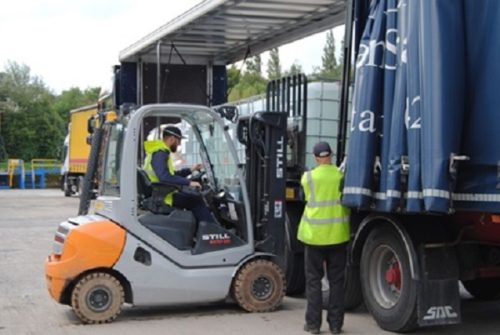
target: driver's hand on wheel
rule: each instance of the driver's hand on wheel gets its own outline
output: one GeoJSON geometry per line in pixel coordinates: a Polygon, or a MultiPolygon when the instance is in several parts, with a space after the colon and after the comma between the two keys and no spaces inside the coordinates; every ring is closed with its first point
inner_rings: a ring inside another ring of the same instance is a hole
{"type": "Polygon", "coordinates": [[[197,163],[199,164],[195,164],[192,168],[191,166],[191,171],[193,172],[197,170],[198,171],[202,169],[203,165],[201,163],[197,163]]]}
{"type": "Polygon", "coordinates": [[[189,186],[197,189],[201,189],[202,187],[200,183],[196,181],[191,181],[189,185],[189,186]]]}

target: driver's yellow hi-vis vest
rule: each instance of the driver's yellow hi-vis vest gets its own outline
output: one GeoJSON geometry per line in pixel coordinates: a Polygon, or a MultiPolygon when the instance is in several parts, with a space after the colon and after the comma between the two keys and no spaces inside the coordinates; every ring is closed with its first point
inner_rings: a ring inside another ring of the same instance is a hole
{"type": "Polygon", "coordinates": [[[298,239],[304,243],[310,245],[322,246],[340,244],[349,241],[350,236],[349,209],[340,204],[341,197],[340,184],[343,177],[342,173],[336,166],[329,164],[321,164],[311,171],[306,172],[302,177],[301,182],[305,195],[306,205],[299,225],[298,234],[298,239]]]}
{"type": "MultiPolygon", "coordinates": [[[[168,169],[170,174],[174,175],[175,171],[170,148],[161,140],[155,140],[151,141],[145,141],[144,144],[146,155],[147,153],[144,163],[144,169],[148,176],[151,182],[158,182],[159,180],[153,169],[152,164],[152,157],[154,153],[161,150],[169,153],[167,163],[168,169]]],[[[173,200],[173,196],[175,191],[166,195],[164,200],[167,205],[172,206],[173,200]]]]}

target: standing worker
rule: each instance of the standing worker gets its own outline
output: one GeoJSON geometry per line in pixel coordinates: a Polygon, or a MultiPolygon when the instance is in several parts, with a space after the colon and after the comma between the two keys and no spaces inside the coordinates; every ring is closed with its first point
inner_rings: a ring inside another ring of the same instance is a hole
{"type": "Polygon", "coordinates": [[[303,175],[301,181],[305,196],[306,204],[298,230],[298,239],[305,244],[305,268],[307,305],[304,330],[319,335],[322,321],[322,294],[321,281],[324,275],[324,268],[325,264],[330,288],[329,304],[327,310],[327,321],[332,334],[339,334],[343,325],[344,315],[344,288],[347,245],[350,237],[349,214],[349,209],[341,205],[341,187],[343,176],[342,172],[332,163],[332,151],[328,142],[318,142],[313,149],[317,167],[303,175]]]}

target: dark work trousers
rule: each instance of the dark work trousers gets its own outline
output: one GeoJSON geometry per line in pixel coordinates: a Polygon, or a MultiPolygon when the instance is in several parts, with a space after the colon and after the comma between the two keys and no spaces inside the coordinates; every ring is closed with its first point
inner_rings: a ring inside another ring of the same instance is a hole
{"type": "Polygon", "coordinates": [[[321,281],[324,275],[324,269],[326,268],[330,288],[329,303],[327,311],[327,320],[330,328],[342,328],[344,317],[344,304],[345,272],[347,248],[347,243],[329,246],[317,246],[305,245],[305,268],[307,305],[306,312],[306,324],[313,328],[320,328],[322,321],[322,288],[321,281]]]}
{"type": "Polygon", "coordinates": [[[203,221],[211,222],[215,222],[213,217],[208,208],[204,202],[201,196],[194,195],[188,194],[181,192],[176,192],[173,196],[173,207],[186,209],[192,211],[198,222],[203,221]]]}

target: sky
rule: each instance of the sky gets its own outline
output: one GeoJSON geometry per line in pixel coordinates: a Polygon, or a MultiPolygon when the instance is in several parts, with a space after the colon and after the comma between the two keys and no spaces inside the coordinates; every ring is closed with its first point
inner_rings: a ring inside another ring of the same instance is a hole
{"type": "MultiPolygon", "coordinates": [[[[4,70],[9,60],[30,66],[31,74],[41,78],[56,94],[72,87],[79,87],[83,89],[96,86],[109,87],[112,66],[119,63],[118,56],[120,51],[200,2],[201,0],[62,0],[18,0],[3,2],[0,14],[0,70],[4,70]]],[[[320,66],[322,50],[326,40],[326,33],[319,33],[280,48],[280,58],[283,70],[287,69],[295,62],[301,64],[304,71],[309,74],[315,66],[320,66]]],[[[337,43],[340,43],[343,33],[343,28],[336,28],[334,32],[337,43]]],[[[262,58],[264,66],[267,62],[267,58],[265,53],[262,58]]]]}

